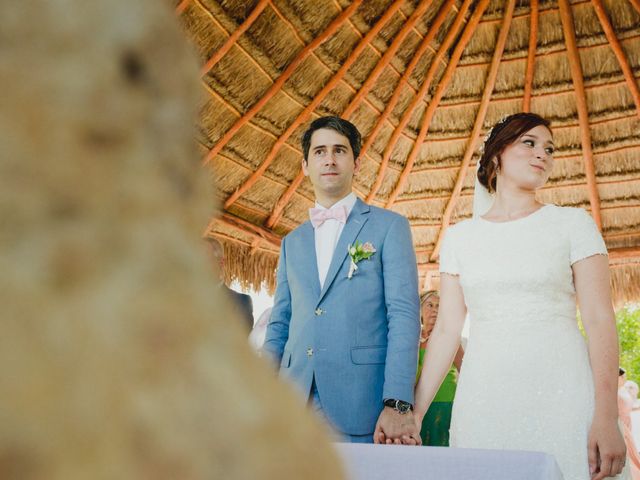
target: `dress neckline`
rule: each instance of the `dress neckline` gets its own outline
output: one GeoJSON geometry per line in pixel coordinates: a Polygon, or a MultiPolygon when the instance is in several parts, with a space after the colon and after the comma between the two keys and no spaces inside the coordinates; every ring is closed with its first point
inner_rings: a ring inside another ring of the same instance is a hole
{"type": "Polygon", "coordinates": [[[487,220],[481,216],[477,217],[482,221],[491,224],[499,225],[504,224],[510,224],[524,220],[534,216],[552,204],[543,204],[541,207],[526,216],[511,220],[504,221],[500,222],[487,220]]]}

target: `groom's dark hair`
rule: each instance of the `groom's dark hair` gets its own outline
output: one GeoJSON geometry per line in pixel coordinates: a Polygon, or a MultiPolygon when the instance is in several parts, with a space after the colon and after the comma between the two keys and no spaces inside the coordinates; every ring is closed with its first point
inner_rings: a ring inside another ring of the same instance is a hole
{"type": "Polygon", "coordinates": [[[358,158],[361,150],[362,138],[360,133],[355,125],[348,121],[336,116],[321,117],[313,121],[303,135],[302,140],[302,148],[305,162],[307,161],[311,142],[311,137],[316,130],[323,129],[331,129],[348,138],[354,156],[354,160],[358,158]]]}

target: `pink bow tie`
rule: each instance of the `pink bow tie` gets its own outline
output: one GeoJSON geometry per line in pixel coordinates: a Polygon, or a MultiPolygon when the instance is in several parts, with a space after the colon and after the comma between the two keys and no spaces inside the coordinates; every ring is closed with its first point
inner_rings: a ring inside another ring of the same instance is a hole
{"type": "Polygon", "coordinates": [[[314,228],[317,228],[324,223],[327,219],[334,219],[344,224],[346,223],[347,215],[347,210],[346,206],[342,205],[340,206],[336,206],[330,209],[314,208],[309,209],[310,219],[312,224],[314,228]]]}

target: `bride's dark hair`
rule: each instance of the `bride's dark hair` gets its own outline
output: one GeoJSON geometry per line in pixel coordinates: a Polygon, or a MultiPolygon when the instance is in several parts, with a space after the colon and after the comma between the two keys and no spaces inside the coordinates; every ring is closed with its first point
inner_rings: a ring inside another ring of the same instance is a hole
{"type": "Polygon", "coordinates": [[[479,182],[491,193],[496,192],[496,187],[497,171],[501,164],[501,160],[500,156],[504,149],[515,141],[526,132],[540,125],[544,125],[551,133],[550,122],[537,114],[531,113],[518,113],[506,117],[495,125],[491,130],[484,144],[483,152],[479,161],[480,165],[477,174],[479,182]]]}

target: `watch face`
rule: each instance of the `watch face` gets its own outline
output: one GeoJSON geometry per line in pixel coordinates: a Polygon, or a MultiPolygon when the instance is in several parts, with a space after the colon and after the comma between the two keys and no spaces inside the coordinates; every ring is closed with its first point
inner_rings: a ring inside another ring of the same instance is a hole
{"type": "Polygon", "coordinates": [[[384,405],[391,408],[395,409],[398,413],[404,414],[408,412],[412,407],[410,403],[400,400],[390,399],[384,400],[384,405]]]}

